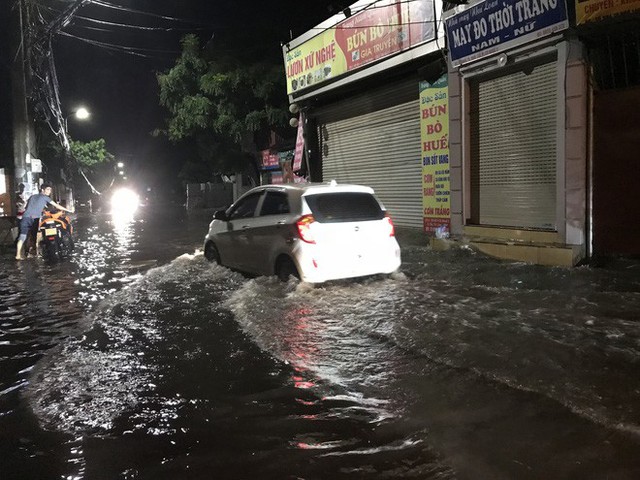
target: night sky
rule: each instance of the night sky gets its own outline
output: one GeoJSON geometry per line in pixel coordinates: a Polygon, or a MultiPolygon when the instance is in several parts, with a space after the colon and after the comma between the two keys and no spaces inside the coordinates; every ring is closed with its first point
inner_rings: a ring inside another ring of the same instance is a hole
{"type": "MultiPolygon", "coordinates": [[[[107,149],[119,159],[123,159],[138,173],[141,180],[150,175],[175,177],[185,150],[173,146],[165,139],[151,137],[151,131],[163,127],[164,109],[159,106],[156,73],[165,71],[172,67],[180,50],[179,39],[187,33],[197,33],[203,42],[212,41],[214,48],[241,52],[249,58],[269,56],[282,63],[280,43],[296,37],[331,16],[329,5],[340,6],[338,2],[327,0],[300,1],[286,0],[250,2],[239,0],[186,0],[174,1],[142,0],[104,0],[109,4],[183,20],[173,21],[96,5],[80,8],[73,22],[62,31],[79,38],[125,47],[148,49],[140,52],[147,57],[136,56],[87,43],[78,38],[58,35],[54,47],[63,110],[68,113],[83,105],[91,111],[91,119],[85,122],[69,119],[69,131],[73,139],[87,141],[103,137],[107,143],[107,149]],[[79,17],[130,25],[171,28],[176,31],[151,31],[116,27],[83,20],[79,17]]],[[[56,0],[55,4],[64,6],[70,3],[56,0]]]]}

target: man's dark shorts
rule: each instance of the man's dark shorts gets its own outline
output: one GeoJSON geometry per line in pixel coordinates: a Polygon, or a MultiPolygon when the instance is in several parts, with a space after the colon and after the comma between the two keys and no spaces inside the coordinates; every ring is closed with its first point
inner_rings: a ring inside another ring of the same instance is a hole
{"type": "Polygon", "coordinates": [[[39,223],[39,218],[27,217],[23,217],[20,222],[19,233],[21,235],[28,235],[31,230],[32,230],[34,223],[37,224],[39,223]]]}

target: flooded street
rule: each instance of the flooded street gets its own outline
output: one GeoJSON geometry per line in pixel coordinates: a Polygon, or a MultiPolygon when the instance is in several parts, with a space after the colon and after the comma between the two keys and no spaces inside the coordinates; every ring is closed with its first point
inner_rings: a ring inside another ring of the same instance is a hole
{"type": "Polygon", "coordinates": [[[340,282],[318,287],[261,277],[251,279],[207,262],[199,250],[211,215],[145,209],[131,222],[117,224],[107,215],[80,215],[76,223],[77,248],[69,260],[49,267],[38,259],[15,263],[11,251],[4,252],[0,269],[0,479],[356,479],[640,479],[640,263],[621,260],[602,268],[561,269],[495,261],[462,247],[439,253],[403,240],[403,267],[394,277],[340,282]]]}

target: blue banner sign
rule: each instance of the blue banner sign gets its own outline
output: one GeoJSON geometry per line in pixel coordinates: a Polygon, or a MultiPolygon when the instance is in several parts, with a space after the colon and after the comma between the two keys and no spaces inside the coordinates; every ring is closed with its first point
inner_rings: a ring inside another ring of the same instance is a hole
{"type": "Polygon", "coordinates": [[[565,0],[484,0],[470,5],[462,12],[450,11],[445,14],[445,23],[452,66],[459,66],[538,39],[568,28],[568,21],[565,0]]]}

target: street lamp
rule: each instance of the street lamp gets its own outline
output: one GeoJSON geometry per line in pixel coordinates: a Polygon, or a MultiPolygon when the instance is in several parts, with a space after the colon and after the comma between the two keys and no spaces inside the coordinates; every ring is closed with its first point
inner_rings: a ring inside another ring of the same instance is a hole
{"type": "Polygon", "coordinates": [[[68,131],[68,118],[70,117],[74,117],[79,120],[87,120],[90,116],[90,112],[84,107],[79,107],[79,108],[64,117],[64,127],[65,131],[68,131]]]}
{"type": "Polygon", "coordinates": [[[90,116],[90,112],[84,107],[79,107],[74,113],[76,118],[80,120],[84,120],[89,118],[90,116]]]}
{"type": "MultiPolygon", "coordinates": [[[[78,107],[76,110],[63,117],[63,125],[61,125],[62,130],[64,153],[63,152],[64,160],[64,171],[69,174],[68,182],[72,184],[74,179],[73,180],[72,160],[70,140],[68,130],[68,118],[72,116],[81,121],[87,120],[90,116],[90,112],[84,107],[78,107]]],[[[67,202],[72,205],[74,203],[72,190],[68,188],[68,195],[67,202]]],[[[78,165],[78,170],[95,193],[95,188],[90,183],[78,165]]]]}

